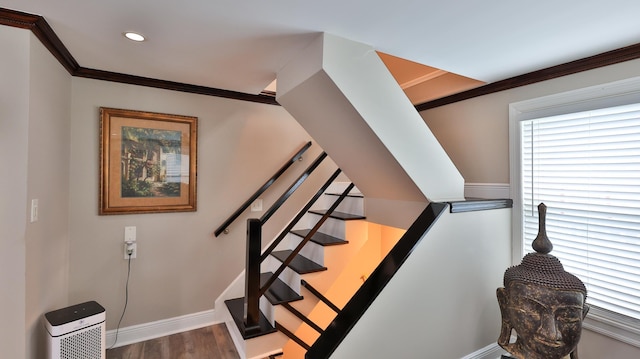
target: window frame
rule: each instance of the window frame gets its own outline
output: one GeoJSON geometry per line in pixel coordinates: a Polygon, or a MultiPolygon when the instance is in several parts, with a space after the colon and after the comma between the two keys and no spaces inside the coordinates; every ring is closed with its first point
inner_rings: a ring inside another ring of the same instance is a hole
{"type": "MultiPolygon", "coordinates": [[[[522,121],[569,113],[630,104],[635,103],[640,103],[640,76],[628,79],[551,95],[513,103],[509,104],[509,144],[510,166],[510,196],[513,200],[512,221],[512,259],[513,265],[518,265],[524,254],[523,242],[522,194],[523,180],[520,172],[521,164],[521,152],[520,129],[522,121]]],[[[640,348],[640,321],[623,315],[592,306],[584,322],[584,328],[640,348]]]]}

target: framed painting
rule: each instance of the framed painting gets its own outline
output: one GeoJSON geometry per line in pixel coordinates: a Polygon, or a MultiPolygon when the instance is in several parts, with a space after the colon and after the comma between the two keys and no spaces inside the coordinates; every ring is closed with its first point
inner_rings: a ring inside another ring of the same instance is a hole
{"type": "Polygon", "coordinates": [[[197,149],[197,118],[193,117],[100,107],[100,182],[99,215],[196,211],[197,149]]]}

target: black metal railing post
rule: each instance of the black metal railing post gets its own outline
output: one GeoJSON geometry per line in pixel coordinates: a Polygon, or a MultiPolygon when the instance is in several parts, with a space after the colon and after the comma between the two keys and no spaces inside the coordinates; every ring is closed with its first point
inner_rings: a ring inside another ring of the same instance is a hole
{"type": "Polygon", "coordinates": [[[260,290],[260,266],[262,227],[262,223],[259,219],[253,218],[247,219],[247,251],[246,258],[245,289],[245,306],[244,310],[245,328],[245,333],[259,330],[259,320],[260,312],[259,308],[260,290]]]}
{"type": "MultiPolygon", "coordinates": [[[[266,255],[262,253],[262,227],[282,205],[301,185],[309,176],[323,161],[328,155],[323,152],[316,159],[303,173],[267,211],[261,218],[251,218],[247,220],[246,266],[245,273],[244,322],[244,331],[243,336],[247,337],[260,332],[262,324],[260,320],[261,315],[260,310],[260,299],[265,292],[275,279],[272,275],[267,285],[261,287],[261,264],[266,255]]],[[[296,255],[301,248],[310,238],[310,236],[295,250],[296,255]]],[[[270,252],[279,242],[282,237],[278,237],[275,244],[267,251],[270,252]]],[[[340,172],[339,168],[331,177],[331,180],[335,179],[340,172]]],[[[311,203],[315,202],[320,193],[316,193],[311,203]]],[[[275,277],[281,273],[285,268],[281,266],[275,277]]],[[[346,193],[335,202],[338,203],[345,197],[346,193]]],[[[328,181],[323,188],[323,192],[331,182],[328,181]]],[[[288,258],[287,265],[292,261],[288,258]]],[[[352,188],[352,184],[346,192],[352,188]]],[[[318,230],[315,227],[313,233],[318,230]]],[[[326,217],[320,221],[325,221],[326,217]]]]}

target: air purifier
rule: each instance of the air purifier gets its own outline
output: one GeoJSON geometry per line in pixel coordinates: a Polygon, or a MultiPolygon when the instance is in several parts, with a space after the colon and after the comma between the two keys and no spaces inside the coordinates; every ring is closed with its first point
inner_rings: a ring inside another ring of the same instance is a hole
{"type": "Polygon", "coordinates": [[[45,327],[48,334],[48,341],[47,345],[48,359],[105,359],[106,355],[105,342],[105,327],[106,313],[104,308],[94,300],[45,313],[44,317],[45,327]]]}

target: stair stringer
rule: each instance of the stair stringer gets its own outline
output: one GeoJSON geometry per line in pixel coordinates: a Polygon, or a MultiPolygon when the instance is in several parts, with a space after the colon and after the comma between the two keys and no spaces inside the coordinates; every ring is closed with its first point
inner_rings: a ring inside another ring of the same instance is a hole
{"type": "MultiPolygon", "coordinates": [[[[425,353],[434,358],[460,358],[495,341],[500,329],[500,314],[495,295],[495,289],[501,285],[504,271],[511,263],[511,209],[502,209],[457,213],[451,213],[446,209],[430,228],[412,248],[408,257],[357,322],[347,330],[345,335],[334,332],[327,336],[328,341],[319,340],[309,354],[316,358],[368,358],[372,359],[413,357],[418,353],[425,353]],[[329,341],[333,344],[340,343],[332,354],[326,352],[331,349],[329,341]],[[337,336],[344,339],[335,341],[337,336]]],[[[369,293],[361,292],[362,296],[370,297],[369,293]]],[[[357,315],[353,313],[343,313],[347,316],[357,315]]]]}

